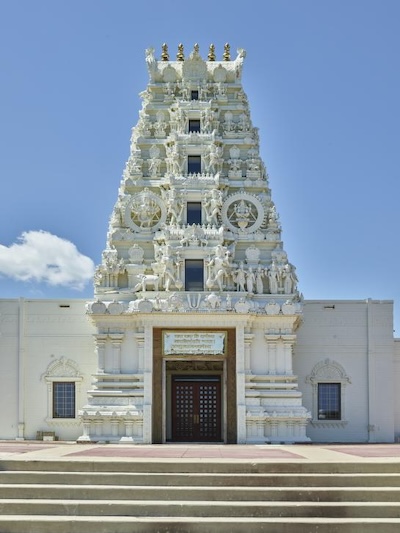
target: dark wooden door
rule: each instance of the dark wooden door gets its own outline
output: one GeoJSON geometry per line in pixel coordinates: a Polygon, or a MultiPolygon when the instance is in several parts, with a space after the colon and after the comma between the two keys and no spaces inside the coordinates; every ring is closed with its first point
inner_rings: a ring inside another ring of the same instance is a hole
{"type": "Polygon", "coordinates": [[[219,376],[203,376],[199,377],[183,376],[172,376],[172,440],[183,442],[221,442],[221,384],[219,376]]]}

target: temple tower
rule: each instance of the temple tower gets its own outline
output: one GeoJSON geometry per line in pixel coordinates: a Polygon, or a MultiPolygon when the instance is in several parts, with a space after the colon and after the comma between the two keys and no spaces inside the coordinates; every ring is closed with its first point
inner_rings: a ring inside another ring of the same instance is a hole
{"type": "Polygon", "coordinates": [[[95,341],[98,358],[98,369],[85,407],[80,413],[84,429],[80,441],[135,442],[139,443],[186,442],[264,443],[307,441],[306,426],[310,415],[302,405],[302,398],[292,367],[293,348],[302,315],[302,299],[298,292],[296,272],[283,247],[279,217],[271,196],[266,169],[260,157],[258,129],[252,125],[248,100],[241,83],[245,51],[240,49],[232,60],[229,45],[225,45],[221,60],[217,60],[214,45],[210,46],[206,61],[200,56],[198,44],[187,56],[181,44],[173,59],[164,43],[160,59],[156,59],[153,48],[145,51],[150,83],[141,94],[142,104],[137,125],[132,130],[130,153],[119,188],[118,195],[110,220],[106,246],[95,274],[95,299],[87,305],[88,314],[97,329],[95,341]]]}

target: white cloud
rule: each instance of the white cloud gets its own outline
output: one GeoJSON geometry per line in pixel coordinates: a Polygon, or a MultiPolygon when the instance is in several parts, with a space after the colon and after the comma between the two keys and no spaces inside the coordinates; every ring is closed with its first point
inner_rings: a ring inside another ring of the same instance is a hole
{"type": "Polygon", "coordinates": [[[45,283],[52,286],[62,286],[82,290],[87,282],[93,277],[94,269],[94,263],[90,258],[80,253],[74,244],[69,241],[45,231],[30,231],[23,232],[16,242],[8,247],[0,245],[0,274],[4,275],[19,281],[32,281],[40,283],[45,283]]]}

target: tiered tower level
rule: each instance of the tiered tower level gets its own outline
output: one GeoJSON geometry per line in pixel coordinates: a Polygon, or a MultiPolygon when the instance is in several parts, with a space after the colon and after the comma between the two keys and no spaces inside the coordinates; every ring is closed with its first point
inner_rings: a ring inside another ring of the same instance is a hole
{"type": "Polygon", "coordinates": [[[97,343],[99,366],[94,388],[82,413],[86,433],[80,440],[113,440],[153,442],[154,395],[151,382],[153,349],[152,332],[155,327],[188,328],[236,327],[236,422],[238,442],[306,441],[305,428],[309,415],[302,406],[296,378],[292,371],[292,351],[301,317],[302,299],[298,292],[296,272],[283,247],[279,217],[271,196],[266,168],[260,157],[258,128],[252,125],[248,100],[241,83],[245,50],[239,49],[235,59],[231,59],[230,48],[226,43],[221,61],[216,59],[214,45],[210,46],[207,61],[201,58],[197,44],[187,57],[181,44],[175,59],[170,60],[167,45],[163,45],[161,58],[156,60],[153,48],[145,51],[150,83],[141,94],[142,104],[137,125],[132,130],[130,153],[110,220],[106,248],[95,274],[95,301],[88,303],[88,313],[98,328],[97,343]],[[130,336],[135,339],[128,350],[130,336]]]}

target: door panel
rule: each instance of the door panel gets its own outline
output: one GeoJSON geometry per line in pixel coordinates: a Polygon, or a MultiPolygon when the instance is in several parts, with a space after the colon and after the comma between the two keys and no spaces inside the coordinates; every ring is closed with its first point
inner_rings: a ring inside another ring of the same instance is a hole
{"type": "Polygon", "coordinates": [[[221,441],[221,385],[219,376],[206,377],[172,376],[172,441],[199,442],[217,442],[221,441]]]}

